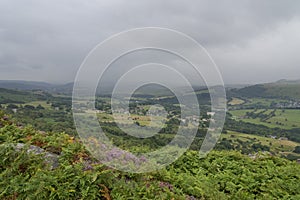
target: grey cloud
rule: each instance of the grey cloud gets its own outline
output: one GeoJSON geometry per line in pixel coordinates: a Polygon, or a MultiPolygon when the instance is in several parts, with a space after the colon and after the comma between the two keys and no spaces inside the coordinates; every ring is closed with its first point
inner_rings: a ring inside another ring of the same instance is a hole
{"type": "Polygon", "coordinates": [[[286,78],[297,78],[299,58],[294,52],[298,52],[299,37],[292,33],[299,31],[299,16],[300,2],[289,0],[268,1],[248,0],[235,1],[197,0],[184,1],[178,0],[153,1],[139,0],[122,1],[118,0],[93,0],[89,1],[79,0],[53,0],[49,1],[29,0],[24,1],[10,0],[1,0],[0,5],[0,66],[1,74],[0,79],[20,79],[41,80],[59,82],[66,82],[73,81],[77,70],[87,53],[97,44],[113,34],[132,28],[148,26],[159,26],[178,30],[191,36],[207,48],[219,66],[227,82],[250,82],[280,79],[282,75],[286,78]],[[281,48],[276,48],[276,37],[282,38],[281,48]],[[260,74],[254,73],[253,69],[262,70],[260,74]],[[282,65],[287,70],[283,73],[282,65]],[[270,43],[264,43],[262,38],[270,43]],[[237,77],[231,75],[239,73],[237,77]]]}

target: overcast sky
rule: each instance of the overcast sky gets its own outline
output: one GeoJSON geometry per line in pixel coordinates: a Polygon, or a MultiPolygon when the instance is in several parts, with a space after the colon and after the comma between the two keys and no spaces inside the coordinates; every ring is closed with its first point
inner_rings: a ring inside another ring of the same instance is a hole
{"type": "Polygon", "coordinates": [[[87,54],[99,43],[114,34],[128,29],[151,26],[175,29],[192,37],[206,48],[218,66],[223,76],[225,83],[253,83],[275,81],[281,79],[300,79],[300,1],[294,0],[237,0],[233,1],[201,0],[186,1],[180,0],[92,0],[0,0],[0,79],[34,80],[59,83],[72,82],[80,65],[87,54]]]}

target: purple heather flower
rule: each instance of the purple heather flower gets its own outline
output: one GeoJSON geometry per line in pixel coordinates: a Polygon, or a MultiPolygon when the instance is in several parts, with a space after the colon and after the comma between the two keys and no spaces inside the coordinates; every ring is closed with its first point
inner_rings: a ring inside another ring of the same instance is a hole
{"type": "Polygon", "coordinates": [[[160,182],[159,186],[162,188],[168,188],[169,190],[173,190],[173,186],[169,183],[167,182],[160,182]]]}
{"type": "Polygon", "coordinates": [[[141,162],[146,162],[147,160],[147,158],[143,156],[141,156],[140,159],[141,162]]]}
{"type": "Polygon", "coordinates": [[[86,171],[93,170],[93,166],[90,164],[93,162],[90,161],[86,161],[88,162],[84,162],[83,172],[84,171],[86,171]]]}

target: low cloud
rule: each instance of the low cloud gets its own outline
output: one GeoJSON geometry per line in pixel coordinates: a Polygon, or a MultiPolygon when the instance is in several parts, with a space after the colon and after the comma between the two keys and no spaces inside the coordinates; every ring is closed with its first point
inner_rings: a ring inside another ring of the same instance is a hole
{"type": "Polygon", "coordinates": [[[300,21],[299,14],[300,1],[257,1],[253,0],[231,1],[218,1],[214,0],[188,1],[171,0],[159,1],[133,0],[129,1],[113,0],[108,1],[93,0],[89,1],[77,0],[70,1],[64,0],[41,1],[37,0],[18,1],[14,0],[1,0],[0,5],[0,79],[18,79],[39,80],[53,82],[69,82],[73,80],[81,63],[89,51],[97,44],[113,34],[132,28],[150,26],[156,26],[174,29],[185,33],[194,38],[208,50],[220,68],[226,83],[258,82],[271,81],[283,78],[299,79],[300,69],[299,65],[300,21]]]}

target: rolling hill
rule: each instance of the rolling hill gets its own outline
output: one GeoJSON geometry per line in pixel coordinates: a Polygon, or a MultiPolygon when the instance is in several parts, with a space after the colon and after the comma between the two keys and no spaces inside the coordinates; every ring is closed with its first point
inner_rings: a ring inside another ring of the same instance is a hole
{"type": "Polygon", "coordinates": [[[50,96],[50,94],[40,91],[23,91],[0,88],[0,104],[15,103],[20,104],[33,101],[44,100],[48,97],[50,96]]]}
{"type": "Polygon", "coordinates": [[[0,80],[0,88],[10,89],[15,90],[25,91],[40,90],[53,93],[58,93],[71,94],[73,87],[73,83],[61,84],[54,84],[43,82],[33,81],[13,80],[0,80]]]}
{"type": "Polygon", "coordinates": [[[234,89],[230,90],[229,94],[230,96],[243,97],[249,98],[250,97],[272,98],[289,99],[294,99],[299,100],[300,98],[300,80],[291,81],[287,80],[282,80],[272,83],[260,84],[249,86],[239,89],[234,89]]]}

